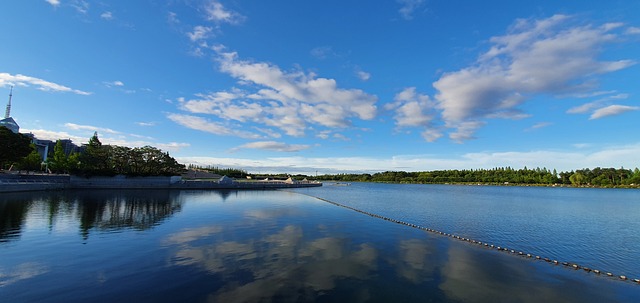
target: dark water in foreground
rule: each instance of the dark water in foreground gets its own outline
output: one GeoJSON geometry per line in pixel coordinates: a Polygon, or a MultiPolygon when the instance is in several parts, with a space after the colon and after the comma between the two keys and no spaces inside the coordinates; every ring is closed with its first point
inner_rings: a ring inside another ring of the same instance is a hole
{"type": "MultiPolygon", "coordinates": [[[[498,252],[364,215],[297,193],[274,191],[209,192],[205,191],[74,191],[53,193],[3,194],[0,198],[0,301],[5,302],[636,302],[640,301],[640,285],[619,281],[498,252]]],[[[327,195],[332,189],[327,187],[318,192],[327,195]]]]}

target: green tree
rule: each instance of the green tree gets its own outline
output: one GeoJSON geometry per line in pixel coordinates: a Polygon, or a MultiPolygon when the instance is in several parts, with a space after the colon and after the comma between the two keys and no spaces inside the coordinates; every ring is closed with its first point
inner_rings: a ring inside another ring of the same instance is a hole
{"type": "Polygon", "coordinates": [[[31,151],[27,156],[22,159],[21,160],[19,164],[21,169],[34,171],[38,171],[41,170],[42,160],[42,158],[39,153],[38,153],[34,144],[30,144],[31,151]]]}
{"type": "Polygon", "coordinates": [[[90,176],[91,175],[113,175],[114,173],[109,162],[109,152],[107,147],[102,145],[98,137],[98,133],[96,131],[86,146],[85,152],[80,155],[80,169],[84,175],[90,176]]]}
{"type": "Polygon", "coordinates": [[[579,172],[576,172],[569,177],[569,179],[572,184],[580,186],[584,181],[586,176],[579,172]]]}
{"type": "Polygon", "coordinates": [[[640,183],[640,169],[639,169],[636,167],[633,172],[633,173],[626,182],[629,184],[639,185],[640,183]]]}
{"type": "Polygon", "coordinates": [[[53,157],[47,160],[49,169],[56,173],[65,173],[69,171],[69,167],[68,158],[65,152],[64,153],[64,148],[61,140],[57,140],[56,144],[54,147],[54,152],[53,157]]]}
{"type": "Polygon", "coordinates": [[[32,152],[32,148],[30,145],[31,139],[25,135],[13,133],[13,132],[4,126],[0,126],[0,166],[3,168],[10,166],[20,161],[32,152]]]}
{"type": "Polygon", "coordinates": [[[81,155],[80,153],[72,152],[67,158],[67,165],[69,173],[77,173],[79,170],[81,162],[81,155]]]}

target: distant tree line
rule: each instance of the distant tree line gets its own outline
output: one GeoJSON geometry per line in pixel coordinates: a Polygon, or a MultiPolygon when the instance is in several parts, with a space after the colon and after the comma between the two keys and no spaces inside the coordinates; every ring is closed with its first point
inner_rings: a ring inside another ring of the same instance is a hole
{"type": "Polygon", "coordinates": [[[623,186],[636,186],[640,184],[640,170],[637,168],[633,170],[621,168],[608,168],[582,169],[574,171],[556,173],[555,169],[551,171],[545,168],[524,169],[514,169],[510,167],[503,167],[490,169],[450,170],[425,171],[421,172],[389,171],[371,174],[338,174],[317,176],[317,179],[333,181],[366,182],[418,183],[425,184],[464,183],[503,184],[519,184],[542,185],[564,184],[578,186],[600,186],[604,187],[623,186]]]}
{"type": "Polygon", "coordinates": [[[220,168],[216,166],[210,166],[212,165],[204,166],[200,166],[192,164],[189,164],[188,169],[193,170],[199,171],[203,171],[233,178],[244,178],[249,175],[247,171],[239,169],[229,168],[220,168]]]}

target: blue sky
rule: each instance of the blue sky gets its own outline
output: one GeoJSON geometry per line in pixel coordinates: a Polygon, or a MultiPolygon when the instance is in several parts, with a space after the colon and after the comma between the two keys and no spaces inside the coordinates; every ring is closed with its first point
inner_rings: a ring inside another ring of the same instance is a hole
{"type": "Polygon", "coordinates": [[[192,0],[152,1],[29,0],[4,2],[0,15],[0,86],[7,101],[10,87],[14,86],[11,114],[24,132],[30,132],[43,139],[71,138],[76,144],[86,143],[95,130],[103,143],[130,146],[152,145],[168,152],[182,163],[241,168],[254,172],[321,173],[470,169],[500,167],[544,167],[561,171],[597,167],[639,167],[640,149],[638,130],[640,115],[640,1],[467,1],[405,0],[373,1],[296,1],[192,0]]]}

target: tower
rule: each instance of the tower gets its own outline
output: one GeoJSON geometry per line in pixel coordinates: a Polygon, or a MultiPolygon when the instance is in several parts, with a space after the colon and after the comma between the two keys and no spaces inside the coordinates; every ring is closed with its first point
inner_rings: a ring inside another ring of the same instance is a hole
{"type": "Polygon", "coordinates": [[[10,115],[11,106],[12,94],[12,90],[13,86],[11,86],[11,88],[9,96],[9,101],[7,105],[4,119],[0,120],[0,126],[3,126],[15,133],[19,133],[19,126],[15,121],[10,115]]]}
{"type": "Polygon", "coordinates": [[[11,105],[12,95],[12,91],[13,87],[12,85],[10,89],[9,100],[6,109],[5,113],[5,117],[3,118],[8,119],[10,116],[11,105]]]}

